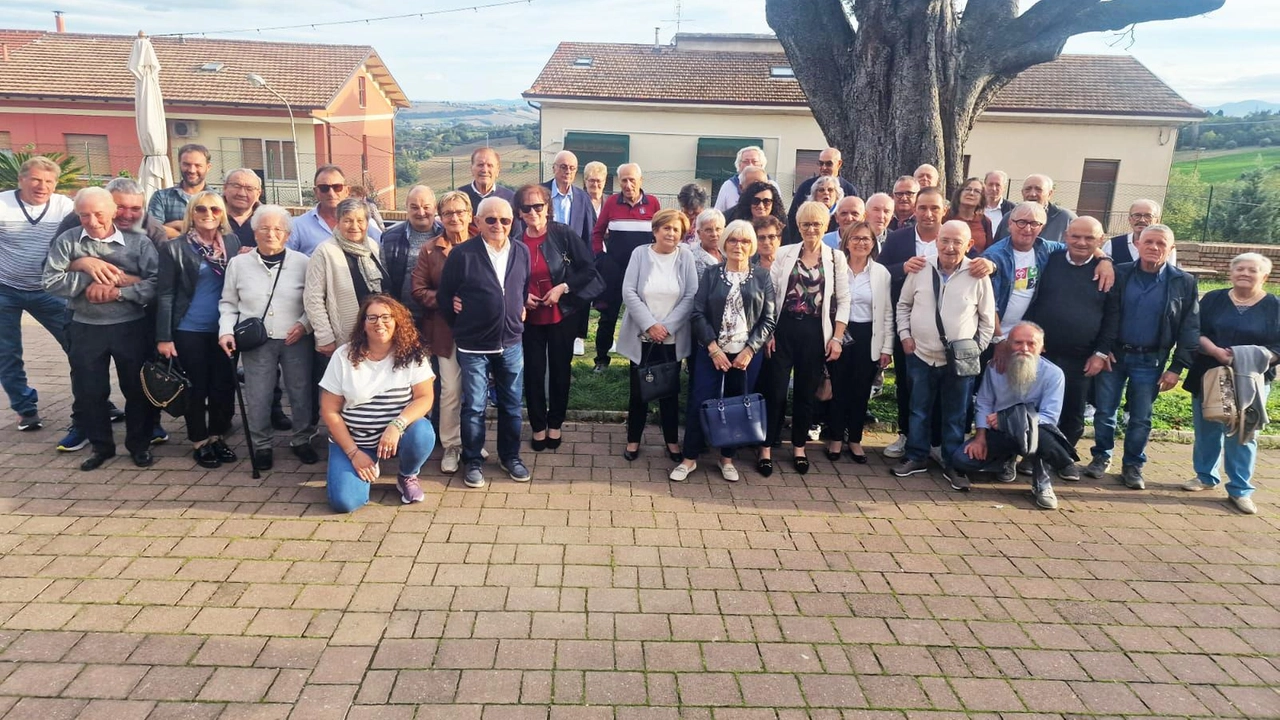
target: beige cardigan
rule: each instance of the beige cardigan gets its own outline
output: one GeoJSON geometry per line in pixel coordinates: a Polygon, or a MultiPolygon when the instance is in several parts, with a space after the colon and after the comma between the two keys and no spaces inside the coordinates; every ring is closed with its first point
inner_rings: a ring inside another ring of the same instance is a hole
{"type": "MultiPolygon", "coordinates": [[[[303,299],[306,314],[314,329],[316,346],[346,343],[356,326],[359,307],[346,258],[336,242],[331,239],[318,246],[309,261],[303,299]]],[[[377,242],[369,238],[375,256],[380,259],[380,248],[377,242]]]]}
{"type": "MultiPolygon", "coordinates": [[[[949,341],[965,338],[975,339],[982,350],[990,344],[994,332],[995,310],[994,294],[990,277],[973,278],[970,272],[971,259],[963,258],[960,265],[948,281],[941,285],[941,319],[949,341]]],[[[925,268],[906,277],[896,309],[897,331],[901,339],[914,339],[916,357],[932,367],[940,367],[947,364],[946,350],[938,333],[933,282],[938,260],[930,257],[925,268]]]]}

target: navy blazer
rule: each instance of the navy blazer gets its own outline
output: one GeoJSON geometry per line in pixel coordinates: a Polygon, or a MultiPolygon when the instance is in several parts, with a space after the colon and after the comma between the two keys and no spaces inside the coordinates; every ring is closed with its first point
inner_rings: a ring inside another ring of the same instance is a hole
{"type": "MultiPolygon", "coordinates": [[[[571,206],[569,222],[565,223],[581,238],[586,239],[589,243],[598,216],[594,206],[586,192],[581,188],[570,185],[571,206]]],[[[541,184],[554,193],[554,179],[541,184]]],[[[548,212],[548,220],[555,221],[554,207],[549,207],[548,212]]]]}

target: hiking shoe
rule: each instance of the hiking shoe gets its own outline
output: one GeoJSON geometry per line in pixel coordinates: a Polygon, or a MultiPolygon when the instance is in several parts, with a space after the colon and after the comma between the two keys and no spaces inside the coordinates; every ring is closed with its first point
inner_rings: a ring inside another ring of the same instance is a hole
{"type": "Polygon", "coordinates": [[[519,457],[515,457],[499,465],[507,472],[512,480],[520,483],[529,482],[531,479],[531,473],[519,457]]]}
{"type": "Polygon", "coordinates": [[[149,443],[152,445],[157,445],[165,443],[170,439],[168,432],[158,423],[153,427],[152,436],[149,443]]]}
{"type": "Polygon", "coordinates": [[[1231,500],[1235,507],[1241,512],[1248,515],[1254,515],[1258,513],[1257,507],[1252,498],[1244,495],[1239,497],[1232,497],[1231,500]]]}
{"type": "Polygon", "coordinates": [[[417,475],[397,475],[396,486],[400,493],[403,504],[418,503],[424,501],[424,494],[419,483],[419,479],[417,475]]]}
{"type": "Polygon", "coordinates": [[[84,433],[74,426],[69,427],[66,434],[57,444],[56,449],[60,452],[72,452],[80,450],[88,445],[88,440],[84,433]]]}
{"type": "Polygon", "coordinates": [[[1124,466],[1122,469],[1122,474],[1121,478],[1123,483],[1127,488],[1135,490],[1145,490],[1145,482],[1142,473],[1142,468],[1138,466],[1124,466]]]}
{"type": "Polygon", "coordinates": [[[28,414],[19,416],[17,427],[18,430],[24,432],[39,430],[43,428],[43,420],[36,411],[28,414]]]}
{"type": "Polygon", "coordinates": [[[1211,489],[1215,486],[1205,484],[1200,481],[1198,477],[1193,477],[1180,486],[1182,490],[1189,492],[1198,492],[1211,489]]]}
{"type": "Polygon", "coordinates": [[[899,435],[897,439],[883,450],[883,456],[890,458],[900,458],[904,456],[906,451],[907,439],[905,435],[899,435]]]}
{"type": "Polygon", "coordinates": [[[949,467],[944,469],[943,474],[944,478],[948,481],[952,489],[961,492],[969,492],[971,485],[970,481],[964,473],[954,468],[949,467]]]}
{"type": "Polygon", "coordinates": [[[460,466],[460,461],[461,451],[460,447],[447,447],[444,451],[440,464],[442,473],[449,475],[456,473],[460,466]]]}
{"type": "Polygon", "coordinates": [[[904,459],[893,467],[891,471],[893,475],[900,477],[904,477],[920,473],[926,472],[928,468],[928,461],[924,459],[918,460],[904,459]]]}
{"type": "Polygon", "coordinates": [[[1068,481],[1076,482],[1081,480],[1081,467],[1077,463],[1073,463],[1057,472],[1059,478],[1068,481]]]}
{"type": "Polygon", "coordinates": [[[1011,460],[1006,463],[996,475],[996,479],[1002,483],[1011,483],[1015,481],[1017,474],[1014,461],[1011,460]]]}
{"type": "Polygon", "coordinates": [[[486,484],[480,463],[470,463],[464,477],[464,484],[470,488],[484,488],[486,484]]]}
{"type": "Polygon", "coordinates": [[[1109,459],[1104,456],[1095,456],[1088,465],[1081,472],[1086,476],[1097,479],[1104,477],[1107,473],[1109,468],[1109,459]]]}
{"type": "Polygon", "coordinates": [[[1051,487],[1034,493],[1034,500],[1037,507],[1047,510],[1054,510],[1058,509],[1058,502],[1055,493],[1051,487]]]}

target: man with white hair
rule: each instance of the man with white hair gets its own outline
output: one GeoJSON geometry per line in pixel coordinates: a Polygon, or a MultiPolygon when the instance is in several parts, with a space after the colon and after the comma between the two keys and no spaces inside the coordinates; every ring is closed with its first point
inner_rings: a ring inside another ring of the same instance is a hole
{"type": "Polygon", "coordinates": [[[829,147],[819,153],[817,164],[819,169],[816,175],[800,183],[796,188],[790,208],[787,223],[788,228],[794,228],[796,224],[795,215],[799,207],[810,195],[813,184],[823,177],[833,177],[837,179],[843,191],[843,197],[858,196],[857,187],[851,182],[839,175],[843,165],[842,153],[837,148],[829,147]]]}
{"type": "Polygon", "coordinates": [[[877,192],[865,200],[865,219],[876,233],[877,250],[882,249],[890,229],[890,223],[894,216],[894,198],[887,193],[877,192]]]}
{"type": "Polygon", "coordinates": [[[840,234],[844,229],[862,221],[866,210],[864,201],[856,196],[845,196],[840,199],[835,208],[835,217],[837,225],[837,230],[829,232],[823,236],[823,242],[829,246],[838,249],[840,245],[840,234]]]}
{"type": "Polygon", "coordinates": [[[574,181],[578,170],[578,159],[575,154],[569,151],[561,151],[552,159],[553,178],[543,183],[551,192],[550,218],[554,221],[568,226],[583,239],[589,242],[598,216],[595,208],[585,190],[574,185],[574,181]]]}
{"type": "Polygon", "coordinates": [[[940,172],[935,166],[926,163],[921,165],[914,171],[913,176],[919,185],[921,189],[928,187],[940,187],[940,172]]]}
{"type": "Polygon", "coordinates": [[[604,199],[591,239],[593,251],[597,258],[597,267],[605,283],[605,291],[597,300],[600,315],[597,329],[595,362],[593,372],[603,373],[610,363],[609,353],[622,303],[621,287],[634,249],[653,242],[652,219],[661,209],[659,199],[642,191],[643,178],[640,166],[635,163],[625,163],[616,169],[620,192],[604,199]]]}
{"type": "Polygon", "coordinates": [[[254,213],[259,206],[262,192],[262,182],[256,172],[247,168],[238,168],[227,174],[222,189],[222,196],[227,212],[227,218],[233,232],[240,242],[241,252],[246,252],[258,245],[250,221],[254,213]]]}
{"type": "MultiPolygon", "coordinates": [[[[1061,243],[1067,227],[1077,216],[1074,212],[1053,203],[1054,183],[1049,176],[1041,174],[1031,174],[1024,180],[1021,191],[1023,202],[1035,202],[1044,208],[1046,217],[1040,235],[1043,239],[1057,243],[1061,243]]],[[[1012,213],[1008,213],[995,232],[995,239],[1003,239],[1010,234],[1009,224],[1012,213]]]]}
{"type": "MultiPolygon", "coordinates": [[[[765,171],[767,167],[767,158],[762,147],[756,146],[747,146],[739,150],[735,159],[735,167],[738,173],[731,177],[723,183],[714,204],[714,208],[724,213],[735,206],[738,202],[742,188],[750,185],[742,175],[743,171],[749,167],[755,167],[765,171]]],[[[765,179],[777,188],[777,183],[770,179],[765,179]]]]}
{"type": "MultiPolygon", "coordinates": [[[[1116,265],[1139,260],[1137,241],[1147,226],[1161,223],[1162,211],[1161,203],[1148,199],[1138,199],[1131,204],[1127,218],[1131,228],[1131,232],[1107,239],[1102,246],[1102,251],[1113,259],[1116,265]]],[[[1170,252],[1168,262],[1176,266],[1176,248],[1170,252]]]]}
{"type": "Polygon", "coordinates": [[[1047,468],[1063,469],[1071,465],[1076,458],[1074,450],[1062,437],[1056,426],[1061,412],[1064,390],[1063,370],[1041,356],[1045,332],[1035,323],[1021,322],[1007,336],[1012,349],[1002,371],[991,366],[985,374],[976,398],[976,435],[952,455],[949,477],[952,488],[964,492],[970,489],[969,472],[992,472],[1002,482],[1009,483],[1016,479],[1014,464],[1019,455],[1025,455],[1031,466],[1033,498],[1037,507],[1048,510],[1057,509],[1058,503],[1047,468]]]}
{"type": "Polygon", "coordinates": [[[1000,170],[991,170],[983,177],[983,193],[984,203],[983,212],[991,223],[992,228],[999,227],[1004,218],[1013,208],[1015,203],[1005,197],[1009,178],[1007,174],[1000,170]]]}

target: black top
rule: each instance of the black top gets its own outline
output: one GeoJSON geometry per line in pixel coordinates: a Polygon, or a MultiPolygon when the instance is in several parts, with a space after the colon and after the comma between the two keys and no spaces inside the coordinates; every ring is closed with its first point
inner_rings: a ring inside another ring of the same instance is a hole
{"type": "MultiPolygon", "coordinates": [[[[1280,298],[1270,294],[1254,305],[1239,311],[1229,296],[1229,288],[1207,292],[1200,301],[1200,335],[1220,347],[1227,348],[1239,345],[1257,345],[1266,347],[1280,357],[1280,298]]],[[[1201,392],[1201,379],[1206,371],[1219,363],[1214,359],[1198,350],[1184,383],[1184,389],[1196,396],[1201,392]]],[[[1264,377],[1269,382],[1275,378],[1276,372],[1274,363],[1264,377]]]]}
{"type": "Polygon", "coordinates": [[[1038,291],[1024,316],[1024,320],[1033,321],[1045,329],[1045,355],[1083,358],[1095,352],[1109,353],[1115,340],[1119,318],[1119,295],[1116,291],[1100,292],[1094,277],[1099,260],[1095,258],[1082,265],[1074,265],[1068,260],[1066,251],[1058,251],[1050,254],[1041,273],[1038,291]]]}

